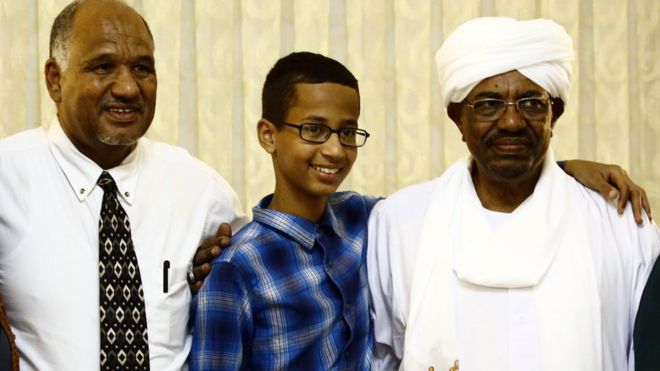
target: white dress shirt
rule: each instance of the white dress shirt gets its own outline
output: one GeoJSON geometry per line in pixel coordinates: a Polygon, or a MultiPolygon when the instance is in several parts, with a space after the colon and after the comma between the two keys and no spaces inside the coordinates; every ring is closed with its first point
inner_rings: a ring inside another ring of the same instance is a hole
{"type": "MultiPolygon", "coordinates": [[[[585,268],[593,266],[600,301],[602,341],[603,370],[633,370],[634,364],[628,358],[636,312],[644,285],[660,249],[660,236],[657,226],[646,219],[643,226],[636,226],[629,204],[623,216],[617,215],[615,206],[609,205],[596,193],[576,185],[581,203],[573,206],[588,216],[586,225],[591,233],[591,261],[584,261],[585,268]]],[[[416,266],[420,234],[432,198],[440,179],[412,186],[398,192],[377,204],[370,217],[368,259],[369,282],[374,310],[375,349],[372,370],[398,370],[406,348],[404,341],[412,312],[410,301],[413,278],[418,270],[416,266]]],[[[527,287],[512,289],[492,289],[462,282],[453,273],[452,286],[460,365],[461,370],[485,370],[492,369],[484,361],[478,349],[487,349],[501,357],[495,363],[508,365],[506,370],[547,370],[542,349],[539,343],[539,300],[534,289],[527,287]]],[[[589,336],[564,327],[559,319],[557,328],[575,336],[579,341],[590,342],[589,336]]],[[[491,214],[487,216],[497,229],[508,221],[491,214]]],[[[437,336],[439,329],[423,328],[429,338],[437,336]]],[[[425,307],[419,309],[435,313],[439,308],[425,307]]],[[[430,295],[439,291],[434,287],[428,287],[430,295]]],[[[438,245],[438,249],[447,249],[452,247],[438,245]]],[[[573,369],[574,365],[567,364],[565,369],[573,369]]]]}
{"type": "MultiPolygon", "coordinates": [[[[96,182],[103,170],[74,147],[55,118],[48,129],[37,128],[0,140],[0,288],[21,354],[21,370],[99,370],[99,309],[98,224],[103,192],[96,182]]],[[[246,222],[235,193],[225,180],[209,167],[180,148],[142,138],[133,152],[118,167],[107,170],[117,183],[120,201],[130,219],[133,240],[143,284],[147,318],[151,370],[178,370],[184,367],[192,343],[188,321],[191,294],[186,281],[186,272],[197,248],[204,239],[213,235],[221,222],[230,222],[234,232],[246,222]],[[167,291],[164,287],[164,261],[169,261],[167,291]]]]}

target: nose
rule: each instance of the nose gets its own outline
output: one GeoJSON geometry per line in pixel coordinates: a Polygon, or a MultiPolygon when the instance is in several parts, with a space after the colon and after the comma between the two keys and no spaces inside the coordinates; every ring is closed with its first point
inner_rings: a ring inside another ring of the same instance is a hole
{"type": "Polygon", "coordinates": [[[508,104],[506,107],[504,112],[497,122],[498,128],[511,132],[515,132],[521,130],[526,126],[526,122],[518,110],[516,104],[508,104]]]}
{"type": "Polygon", "coordinates": [[[321,153],[325,156],[335,158],[341,157],[345,155],[345,151],[344,147],[341,143],[339,137],[339,133],[333,132],[325,143],[322,144],[321,153]]]}
{"type": "Polygon", "coordinates": [[[113,95],[118,98],[132,99],[139,95],[140,90],[137,82],[130,69],[125,66],[121,66],[116,72],[115,79],[111,91],[113,95]]]}

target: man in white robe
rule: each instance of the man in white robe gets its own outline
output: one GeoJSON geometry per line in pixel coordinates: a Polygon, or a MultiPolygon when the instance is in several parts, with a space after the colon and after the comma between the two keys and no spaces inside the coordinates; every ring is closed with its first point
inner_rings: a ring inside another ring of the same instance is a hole
{"type": "Polygon", "coordinates": [[[656,225],[646,218],[641,226],[634,223],[629,205],[622,216],[617,213],[616,207],[563,173],[554,160],[550,142],[554,125],[563,111],[571,81],[572,42],[563,27],[549,20],[518,21],[508,18],[481,18],[466,22],[450,35],[436,55],[444,103],[472,155],[454,164],[440,178],[403,189],[378,204],[370,216],[368,262],[375,323],[375,343],[373,369],[437,370],[486,371],[602,371],[634,370],[632,330],[641,293],[660,248],[660,233],[656,225]]]}

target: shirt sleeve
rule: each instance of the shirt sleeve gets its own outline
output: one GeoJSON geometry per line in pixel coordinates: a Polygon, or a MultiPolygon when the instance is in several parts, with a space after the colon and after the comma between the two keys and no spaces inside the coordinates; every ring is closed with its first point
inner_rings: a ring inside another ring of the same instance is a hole
{"type": "Polygon", "coordinates": [[[237,195],[231,186],[218,174],[214,172],[208,192],[209,205],[207,211],[207,215],[203,235],[200,240],[201,245],[207,238],[215,236],[218,226],[222,223],[229,223],[231,226],[232,234],[236,234],[240,228],[249,222],[249,218],[244,213],[237,195]]]}
{"type": "Polygon", "coordinates": [[[371,370],[393,370],[397,369],[403,354],[397,354],[396,349],[402,349],[403,334],[397,334],[393,309],[393,291],[391,275],[390,257],[388,251],[388,230],[382,210],[383,203],[379,203],[374,208],[370,216],[368,230],[368,246],[367,263],[369,284],[372,302],[372,312],[374,331],[374,346],[371,370]]]}
{"type": "Polygon", "coordinates": [[[363,200],[364,200],[368,215],[369,214],[370,214],[376,204],[380,201],[384,199],[383,197],[380,197],[368,195],[363,195],[363,200]]]}
{"type": "Polygon", "coordinates": [[[249,367],[248,363],[251,348],[253,328],[253,322],[249,291],[245,278],[236,266],[228,262],[214,262],[212,269],[195,299],[192,316],[194,318],[193,339],[190,362],[190,370],[239,370],[249,367]]]}

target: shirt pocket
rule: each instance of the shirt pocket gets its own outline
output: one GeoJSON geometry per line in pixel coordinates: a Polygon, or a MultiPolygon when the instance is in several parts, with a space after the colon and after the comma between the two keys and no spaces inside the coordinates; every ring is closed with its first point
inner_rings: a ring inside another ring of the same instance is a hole
{"type": "Polygon", "coordinates": [[[164,261],[161,261],[157,268],[152,271],[145,286],[145,299],[147,303],[147,318],[150,343],[157,347],[164,347],[168,352],[182,349],[190,332],[188,324],[190,305],[192,295],[188,286],[186,278],[189,264],[170,260],[170,266],[166,269],[167,275],[167,290],[165,290],[165,276],[164,261]]]}

